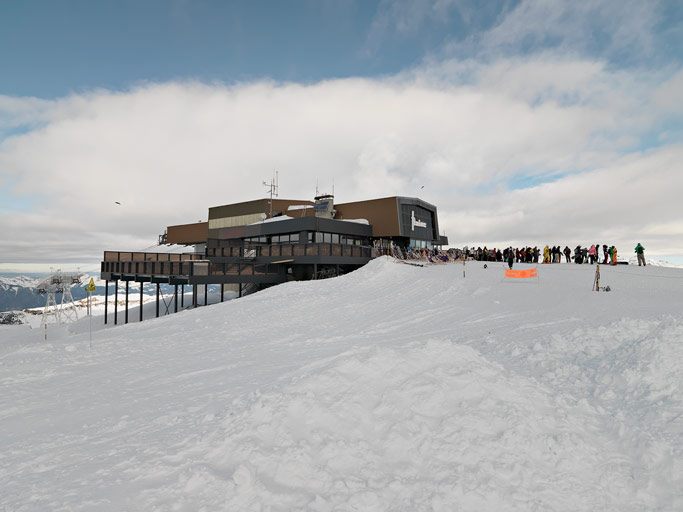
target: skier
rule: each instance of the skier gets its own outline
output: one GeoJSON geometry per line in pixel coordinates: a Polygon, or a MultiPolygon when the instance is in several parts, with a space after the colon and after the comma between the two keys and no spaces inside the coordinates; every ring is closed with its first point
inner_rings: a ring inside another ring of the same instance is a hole
{"type": "Polygon", "coordinates": [[[543,250],[543,263],[550,263],[550,249],[548,245],[545,245],[544,249],[543,250]]]}
{"type": "Polygon", "coordinates": [[[635,252],[637,255],[638,262],[638,266],[646,266],[646,264],[644,256],[644,248],[641,244],[639,242],[635,248],[635,252]]]}
{"type": "Polygon", "coordinates": [[[604,259],[603,264],[605,264],[605,266],[608,262],[609,250],[607,245],[605,244],[602,245],[603,249],[604,259]]]}
{"type": "Polygon", "coordinates": [[[508,251],[507,258],[507,262],[510,270],[511,268],[512,270],[515,259],[515,251],[513,251],[511,247],[508,251]]]}

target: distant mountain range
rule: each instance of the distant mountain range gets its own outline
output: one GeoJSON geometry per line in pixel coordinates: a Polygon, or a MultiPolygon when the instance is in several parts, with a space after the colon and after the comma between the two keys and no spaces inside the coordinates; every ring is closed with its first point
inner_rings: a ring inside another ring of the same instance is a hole
{"type": "MultiPolygon", "coordinates": [[[[46,302],[46,295],[38,293],[38,285],[50,274],[23,274],[5,273],[0,275],[0,312],[13,311],[20,311],[26,309],[43,307],[46,302]]],[[[96,289],[92,296],[105,296],[105,283],[96,275],[86,274],[82,276],[80,284],[76,284],[71,287],[71,292],[75,301],[88,297],[85,288],[91,276],[95,279],[96,289]]],[[[148,295],[155,295],[157,287],[153,284],[147,283],[143,286],[143,294],[148,295]]],[[[173,293],[173,287],[169,285],[161,285],[161,294],[173,293]]],[[[139,287],[138,283],[130,282],[129,293],[139,293],[139,287]]],[[[110,297],[114,292],[113,283],[110,281],[109,290],[110,297]]],[[[120,282],[119,295],[123,290],[123,284],[120,282]]],[[[57,294],[57,302],[61,301],[61,294],[57,294]]],[[[210,286],[209,290],[214,290],[216,286],[210,286]]]]}
{"type": "MultiPolygon", "coordinates": [[[[45,306],[46,296],[39,293],[37,287],[40,282],[49,275],[46,274],[0,274],[0,312],[20,310],[45,306]]],[[[88,295],[83,288],[88,281],[90,277],[86,276],[82,284],[72,285],[71,290],[74,300],[84,299],[88,295]]],[[[104,286],[99,286],[94,295],[104,295],[104,286]]],[[[56,299],[61,300],[61,293],[56,299]]]]}

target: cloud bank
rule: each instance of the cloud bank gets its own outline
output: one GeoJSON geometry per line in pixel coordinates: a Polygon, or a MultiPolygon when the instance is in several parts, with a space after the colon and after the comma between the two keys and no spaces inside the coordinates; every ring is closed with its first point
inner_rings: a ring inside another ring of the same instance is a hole
{"type": "MultiPolygon", "coordinates": [[[[615,243],[627,250],[639,240],[655,255],[683,255],[683,208],[678,196],[683,187],[681,127],[683,74],[675,64],[649,69],[610,66],[610,62],[554,48],[523,55],[490,55],[485,58],[430,57],[416,67],[388,77],[339,79],[307,84],[262,81],[233,85],[187,81],[141,84],[124,91],[92,91],[51,101],[0,96],[0,197],[24,200],[29,208],[1,206],[0,227],[4,236],[0,262],[96,261],[104,249],[139,249],[151,245],[167,225],[207,219],[207,207],[265,196],[261,181],[280,171],[281,197],[311,198],[317,184],[330,191],[333,181],[338,202],[399,194],[420,197],[439,206],[441,226],[453,245],[478,244],[615,243]]],[[[519,29],[515,10],[488,35],[485,46],[519,29]]]]}

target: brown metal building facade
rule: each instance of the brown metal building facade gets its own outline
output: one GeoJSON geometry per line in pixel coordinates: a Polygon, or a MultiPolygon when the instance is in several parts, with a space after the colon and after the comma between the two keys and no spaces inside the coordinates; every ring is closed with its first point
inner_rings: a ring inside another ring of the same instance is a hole
{"type": "Polygon", "coordinates": [[[200,222],[196,223],[170,226],[167,226],[166,233],[165,243],[170,244],[191,245],[205,243],[208,237],[208,222],[200,222]]]}

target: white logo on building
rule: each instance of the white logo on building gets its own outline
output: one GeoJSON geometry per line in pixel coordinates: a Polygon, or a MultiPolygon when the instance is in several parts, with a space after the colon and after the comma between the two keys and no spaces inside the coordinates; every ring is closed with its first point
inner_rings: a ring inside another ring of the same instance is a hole
{"type": "Polygon", "coordinates": [[[416,219],[414,210],[411,210],[411,230],[414,231],[415,227],[427,228],[426,227],[426,223],[427,222],[416,219]]]}

